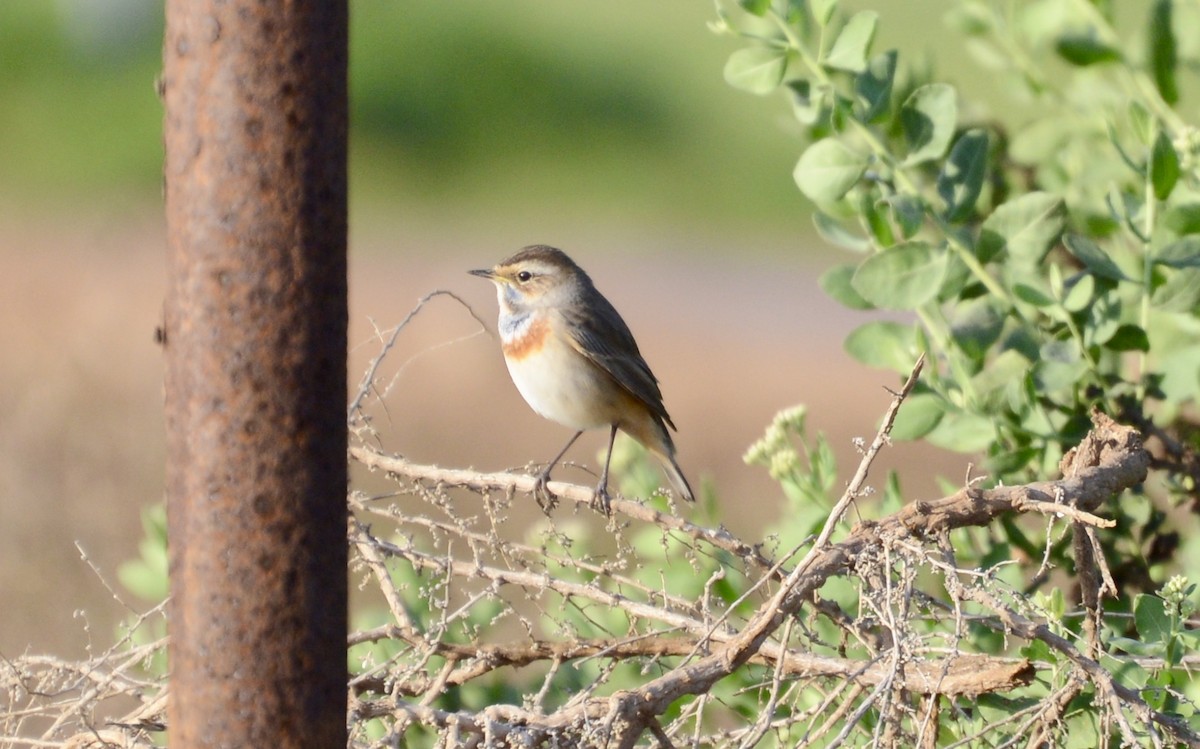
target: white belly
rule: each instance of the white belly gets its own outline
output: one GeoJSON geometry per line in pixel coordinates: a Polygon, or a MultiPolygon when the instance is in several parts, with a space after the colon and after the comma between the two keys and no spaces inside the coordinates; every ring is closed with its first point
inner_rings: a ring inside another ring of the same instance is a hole
{"type": "Polygon", "coordinates": [[[615,385],[608,376],[568,346],[549,345],[537,355],[518,360],[506,360],[510,374],[518,390],[534,411],[546,418],[577,430],[593,429],[613,423],[617,412],[615,385]]]}

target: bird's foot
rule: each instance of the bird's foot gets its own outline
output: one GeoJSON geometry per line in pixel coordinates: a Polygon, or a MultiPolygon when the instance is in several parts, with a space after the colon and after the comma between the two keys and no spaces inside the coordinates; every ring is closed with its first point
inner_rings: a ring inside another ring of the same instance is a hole
{"type": "Polygon", "coordinates": [[[548,486],[550,471],[547,469],[537,474],[533,493],[535,500],[546,516],[557,506],[558,498],[549,490],[548,486]]]}
{"type": "Polygon", "coordinates": [[[607,491],[607,482],[601,482],[596,488],[594,492],[590,503],[590,507],[608,517],[612,516],[610,497],[607,491]]]}

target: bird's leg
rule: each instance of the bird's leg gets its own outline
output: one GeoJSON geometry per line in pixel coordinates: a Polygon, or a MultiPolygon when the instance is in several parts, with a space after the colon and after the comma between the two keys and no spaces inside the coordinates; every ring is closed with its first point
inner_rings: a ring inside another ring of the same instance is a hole
{"type": "Polygon", "coordinates": [[[611,427],[609,446],[601,476],[593,497],[592,506],[601,511],[607,516],[611,516],[610,498],[607,489],[609,469],[618,428],[615,423],[611,427]]]}
{"type": "Polygon", "coordinates": [[[582,429],[574,434],[558,454],[535,476],[534,498],[546,514],[556,506],[557,498],[548,490],[548,483],[551,471],[557,464],[577,439],[583,434],[582,429]]]}

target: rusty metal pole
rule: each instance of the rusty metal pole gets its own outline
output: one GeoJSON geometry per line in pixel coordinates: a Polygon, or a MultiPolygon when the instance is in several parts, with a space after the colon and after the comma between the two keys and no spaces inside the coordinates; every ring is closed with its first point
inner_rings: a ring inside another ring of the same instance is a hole
{"type": "Polygon", "coordinates": [[[167,0],[164,57],[166,215],[169,235],[168,287],[165,305],[165,410],[168,446],[167,489],[171,581],[169,734],[172,747],[338,747],[346,745],[346,491],[347,180],[347,0],[167,0]]]}

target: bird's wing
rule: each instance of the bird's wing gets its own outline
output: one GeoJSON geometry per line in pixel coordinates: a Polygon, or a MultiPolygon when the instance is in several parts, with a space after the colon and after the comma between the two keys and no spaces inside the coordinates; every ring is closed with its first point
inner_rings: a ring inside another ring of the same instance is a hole
{"type": "Polygon", "coordinates": [[[602,368],[628,392],[673,429],[675,428],[663,404],[661,391],[656,378],[643,358],[627,325],[608,301],[597,292],[597,308],[586,314],[566,309],[561,310],[567,319],[572,344],[576,350],[602,368]]]}

